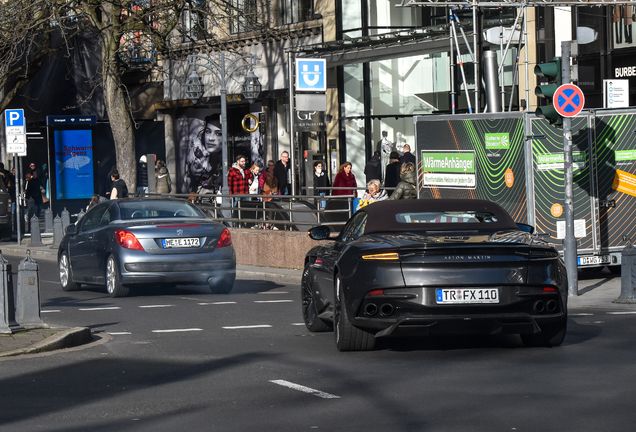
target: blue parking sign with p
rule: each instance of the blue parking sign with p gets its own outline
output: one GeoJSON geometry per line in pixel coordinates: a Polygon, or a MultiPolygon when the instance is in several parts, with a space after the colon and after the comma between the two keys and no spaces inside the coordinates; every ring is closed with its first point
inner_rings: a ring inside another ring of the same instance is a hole
{"type": "Polygon", "coordinates": [[[301,91],[326,91],[326,60],[322,59],[296,59],[296,90],[301,91]]]}
{"type": "Polygon", "coordinates": [[[14,109],[10,110],[5,110],[5,124],[7,127],[20,126],[24,127],[24,111],[21,109],[14,109]]]}

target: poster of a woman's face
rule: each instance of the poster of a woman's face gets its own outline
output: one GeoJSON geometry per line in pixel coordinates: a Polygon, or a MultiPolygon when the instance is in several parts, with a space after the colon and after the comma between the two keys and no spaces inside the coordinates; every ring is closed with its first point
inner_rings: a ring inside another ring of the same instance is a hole
{"type": "MultiPolygon", "coordinates": [[[[223,181],[222,174],[222,132],[219,112],[214,112],[210,110],[197,110],[189,109],[177,118],[177,135],[179,142],[178,168],[177,187],[180,193],[205,193],[216,192],[221,186],[223,181]],[[209,189],[203,191],[200,187],[209,189]]],[[[241,120],[244,115],[240,109],[229,109],[228,114],[228,166],[237,154],[251,155],[249,163],[256,163],[262,166],[263,152],[261,143],[262,139],[259,132],[249,133],[243,130],[241,126],[241,120]]]]}

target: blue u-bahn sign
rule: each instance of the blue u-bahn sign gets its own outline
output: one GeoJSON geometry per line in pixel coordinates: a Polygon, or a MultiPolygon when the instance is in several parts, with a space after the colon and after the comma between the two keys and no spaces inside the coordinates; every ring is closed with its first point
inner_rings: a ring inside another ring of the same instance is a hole
{"type": "Polygon", "coordinates": [[[296,59],[296,91],[326,91],[326,59],[296,59]]]}

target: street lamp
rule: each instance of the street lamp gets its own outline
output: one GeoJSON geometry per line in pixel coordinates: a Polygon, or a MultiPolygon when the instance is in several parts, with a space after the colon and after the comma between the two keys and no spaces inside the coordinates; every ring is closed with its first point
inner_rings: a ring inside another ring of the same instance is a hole
{"type": "Polygon", "coordinates": [[[255,99],[259,96],[262,87],[259,81],[257,76],[254,74],[253,69],[250,69],[245,78],[243,86],[243,95],[249,103],[253,103],[255,99]]]}
{"type": "Polygon", "coordinates": [[[186,83],[186,96],[191,100],[193,104],[196,104],[198,100],[203,94],[203,86],[201,78],[197,73],[195,69],[193,69],[186,83]]]}
{"type": "MultiPolygon", "coordinates": [[[[259,96],[262,86],[253,71],[253,67],[257,57],[251,54],[237,58],[231,61],[227,66],[225,60],[225,53],[221,51],[218,63],[207,57],[196,54],[188,55],[188,63],[192,66],[193,70],[186,83],[186,95],[195,104],[202,95],[204,91],[200,76],[196,72],[196,66],[201,66],[214,74],[220,86],[221,112],[222,142],[223,194],[229,193],[228,180],[227,124],[227,114],[226,103],[227,85],[229,80],[236,71],[243,68],[249,67],[250,69],[245,78],[243,86],[243,96],[251,103],[259,96]],[[243,60],[248,60],[250,61],[240,64],[238,63],[243,60]]],[[[223,206],[225,207],[227,203],[227,198],[223,198],[223,206]]]]}

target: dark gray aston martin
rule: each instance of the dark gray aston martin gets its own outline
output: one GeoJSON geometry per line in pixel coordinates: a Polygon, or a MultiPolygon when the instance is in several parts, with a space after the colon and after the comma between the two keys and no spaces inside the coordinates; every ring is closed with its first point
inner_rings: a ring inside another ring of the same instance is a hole
{"type": "MultiPolygon", "coordinates": [[[[334,328],[337,348],[342,351],[373,349],[376,338],[395,336],[417,336],[459,334],[520,334],[525,346],[558,346],[565,338],[567,318],[567,277],[563,262],[553,245],[533,235],[529,226],[518,224],[497,204],[480,200],[440,200],[383,201],[366,206],[354,214],[334,241],[312,248],[306,255],[301,294],[303,316],[308,330],[315,332],[334,328]]],[[[329,227],[319,226],[308,231],[314,240],[329,239],[329,227]]]]}
{"type": "Polygon", "coordinates": [[[102,202],[91,209],[76,224],[68,226],[58,250],[58,259],[61,285],[64,291],[77,290],[80,284],[95,285],[105,285],[110,297],[127,296],[130,285],[141,284],[172,286],[179,284],[207,284],[214,293],[229,293],[232,289],[236,273],[236,257],[229,230],[223,225],[209,218],[197,207],[185,200],[157,199],[124,199],[102,202]]]}

